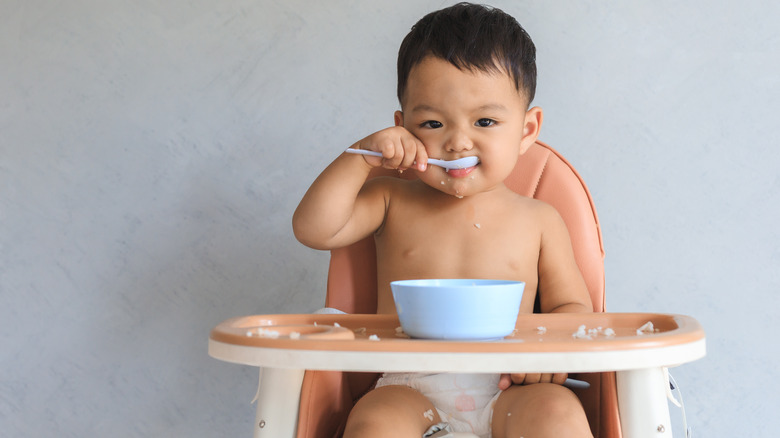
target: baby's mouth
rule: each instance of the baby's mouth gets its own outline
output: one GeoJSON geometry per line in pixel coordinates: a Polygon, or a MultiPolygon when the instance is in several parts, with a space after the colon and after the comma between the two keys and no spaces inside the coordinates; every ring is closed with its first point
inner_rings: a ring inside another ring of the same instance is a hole
{"type": "Polygon", "coordinates": [[[477,166],[472,166],[467,168],[447,169],[446,172],[450,177],[458,178],[462,178],[468,176],[476,167],[477,166]]]}

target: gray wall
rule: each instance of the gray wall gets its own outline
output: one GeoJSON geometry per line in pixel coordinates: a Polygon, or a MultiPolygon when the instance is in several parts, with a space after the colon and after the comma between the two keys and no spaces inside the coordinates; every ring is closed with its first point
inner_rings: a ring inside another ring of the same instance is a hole
{"type": "MultiPolygon", "coordinates": [[[[255,369],[216,361],[205,354],[208,330],[223,319],[243,314],[308,312],[322,306],[327,256],[297,244],[289,228],[292,211],[313,177],[341,150],[358,139],[393,122],[396,48],[409,27],[424,13],[448,4],[440,1],[326,2],[249,0],[89,1],[0,0],[0,426],[2,436],[250,436],[255,369]]],[[[780,7],[773,1],[495,1],[519,19],[537,42],[540,77],[537,103],[547,111],[542,138],[567,155],[588,182],[601,217],[607,254],[608,309],[680,313],[696,316],[708,332],[708,358],[676,369],[696,436],[774,436],[778,429],[777,314],[780,283],[780,154],[777,118],[780,113],[780,7]]]]}

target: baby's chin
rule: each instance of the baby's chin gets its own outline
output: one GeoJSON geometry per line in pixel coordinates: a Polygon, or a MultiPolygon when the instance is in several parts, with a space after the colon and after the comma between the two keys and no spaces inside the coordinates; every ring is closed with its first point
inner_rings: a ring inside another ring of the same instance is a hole
{"type": "Polygon", "coordinates": [[[455,179],[445,177],[440,179],[428,180],[425,181],[429,186],[445,194],[450,195],[456,198],[461,199],[470,195],[472,191],[468,180],[455,179]]]}
{"type": "Polygon", "coordinates": [[[469,180],[460,179],[453,182],[452,186],[452,195],[456,197],[461,199],[466,196],[470,195],[471,189],[469,184],[469,180]]]}

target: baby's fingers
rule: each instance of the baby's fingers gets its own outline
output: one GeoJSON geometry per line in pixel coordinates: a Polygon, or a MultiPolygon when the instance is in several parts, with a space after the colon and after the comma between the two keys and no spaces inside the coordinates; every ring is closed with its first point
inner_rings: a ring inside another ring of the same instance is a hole
{"type": "Polygon", "coordinates": [[[384,134],[378,144],[380,150],[384,157],[382,165],[386,168],[403,170],[411,167],[415,161],[416,157],[419,140],[403,127],[394,127],[382,132],[384,134]]]}
{"type": "Polygon", "coordinates": [[[523,373],[515,373],[511,374],[511,379],[512,383],[517,384],[523,384],[526,378],[527,378],[527,374],[523,373]]]}
{"type": "Polygon", "coordinates": [[[427,162],[427,156],[420,158],[419,153],[420,150],[425,153],[424,147],[421,141],[408,131],[402,127],[395,127],[399,135],[394,144],[395,149],[393,155],[395,159],[386,161],[386,167],[395,168],[403,170],[413,167],[417,163],[416,167],[419,169],[419,164],[427,162]]]}
{"type": "Polygon", "coordinates": [[[563,385],[566,381],[568,377],[568,373],[556,373],[552,375],[552,383],[563,385]]]}
{"type": "Polygon", "coordinates": [[[501,374],[498,385],[498,388],[503,391],[504,390],[508,389],[513,384],[512,377],[510,374],[501,374]]]}
{"type": "Polygon", "coordinates": [[[526,385],[538,383],[542,382],[542,377],[543,375],[539,373],[527,373],[522,383],[522,384],[526,385]]]}
{"type": "Polygon", "coordinates": [[[377,140],[375,146],[382,155],[382,159],[381,166],[390,169],[395,169],[400,168],[404,158],[404,150],[400,138],[396,137],[387,136],[377,140]]]}
{"type": "Polygon", "coordinates": [[[424,145],[421,141],[412,135],[413,139],[413,144],[410,146],[415,150],[411,154],[414,158],[412,162],[416,169],[422,172],[424,172],[427,168],[428,155],[424,145]]]}

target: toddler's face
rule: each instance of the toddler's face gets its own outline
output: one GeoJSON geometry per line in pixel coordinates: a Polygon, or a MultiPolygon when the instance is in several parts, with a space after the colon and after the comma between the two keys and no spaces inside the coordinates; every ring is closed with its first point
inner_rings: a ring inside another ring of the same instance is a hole
{"type": "Polygon", "coordinates": [[[432,187],[456,196],[466,196],[489,190],[500,186],[513,169],[521,150],[521,140],[524,136],[527,102],[515,87],[513,82],[505,72],[487,73],[479,71],[460,70],[445,60],[429,56],[411,70],[403,102],[403,112],[396,112],[396,124],[401,124],[423,142],[430,157],[448,160],[475,155],[480,159],[480,164],[471,168],[446,171],[436,166],[431,166],[424,172],[419,173],[419,178],[432,187]]]}

